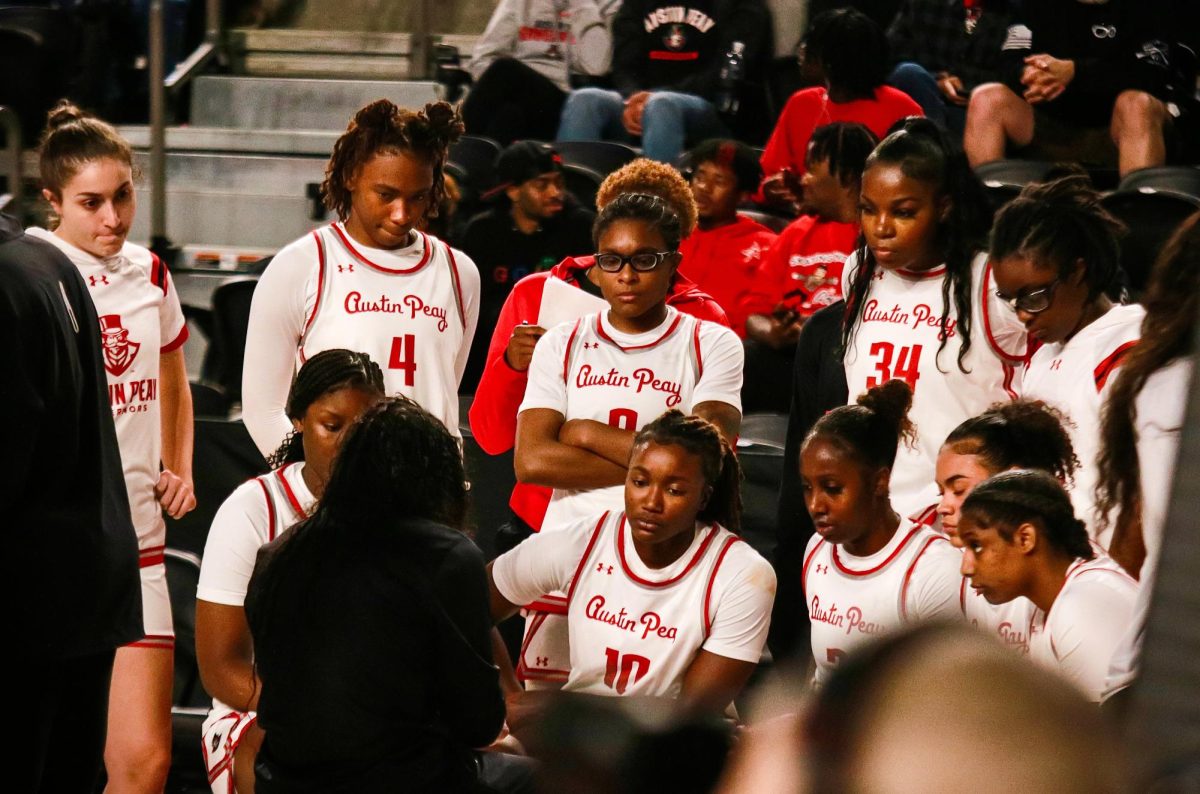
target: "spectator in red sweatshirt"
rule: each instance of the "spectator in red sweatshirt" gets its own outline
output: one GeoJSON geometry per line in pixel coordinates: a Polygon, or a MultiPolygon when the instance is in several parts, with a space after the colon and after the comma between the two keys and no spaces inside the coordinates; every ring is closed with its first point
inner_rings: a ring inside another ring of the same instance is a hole
{"type": "Polygon", "coordinates": [[[777,237],[775,233],[763,225],[737,213],[738,205],[748,200],[761,179],[761,171],[753,150],[738,141],[714,139],[700,144],[686,155],[685,163],[698,213],[699,228],[681,243],[680,252],[683,258],[678,271],[716,299],[728,316],[731,327],[741,338],[745,337],[747,315],[746,303],[764,256],[777,237]]]}

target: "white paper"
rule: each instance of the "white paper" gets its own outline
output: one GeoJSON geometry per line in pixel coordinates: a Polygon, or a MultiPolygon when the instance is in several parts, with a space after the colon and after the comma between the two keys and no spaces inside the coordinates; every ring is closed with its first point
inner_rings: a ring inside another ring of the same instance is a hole
{"type": "Polygon", "coordinates": [[[606,301],[555,277],[550,277],[545,280],[537,324],[548,330],[558,324],[573,321],[581,317],[609,310],[609,305],[606,301]]]}

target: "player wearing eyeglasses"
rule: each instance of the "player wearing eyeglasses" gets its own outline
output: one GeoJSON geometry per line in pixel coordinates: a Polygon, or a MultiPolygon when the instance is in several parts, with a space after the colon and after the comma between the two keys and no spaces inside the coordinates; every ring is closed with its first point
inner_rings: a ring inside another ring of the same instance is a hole
{"type": "Polygon", "coordinates": [[[1096,460],[1099,450],[1101,409],[1124,357],[1137,342],[1145,311],[1140,305],[1116,305],[1108,296],[1120,277],[1118,236],[1123,227],[1099,205],[1099,197],[1085,177],[1071,176],[1043,185],[1030,185],[998,214],[993,230],[991,252],[998,297],[1005,300],[1040,348],[1033,354],[1023,379],[1024,397],[1046,401],[1066,415],[1072,443],[1080,461],[1070,494],[1077,514],[1084,520],[1093,539],[1107,549],[1113,533],[1112,522],[1103,525],[1095,508],[1096,460]]]}
{"type": "MultiPolygon", "coordinates": [[[[731,443],[740,429],[743,350],[737,336],[727,328],[682,314],[665,302],[680,258],[681,221],[677,212],[659,196],[628,193],[605,205],[594,226],[596,281],[610,309],[548,330],[534,350],[524,399],[517,421],[515,464],[518,481],[554,488],[541,531],[552,531],[579,518],[623,507],[622,489],[635,433],[671,407],[710,420],[731,443]]],[[[563,683],[570,668],[561,597],[550,596],[532,607],[546,611],[529,619],[518,673],[527,681],[563,683]]]]}

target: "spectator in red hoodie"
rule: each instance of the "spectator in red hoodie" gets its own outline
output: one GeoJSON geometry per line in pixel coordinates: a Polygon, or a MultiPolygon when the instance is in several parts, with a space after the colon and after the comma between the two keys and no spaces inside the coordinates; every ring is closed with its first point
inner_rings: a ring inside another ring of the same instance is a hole
{"type": "Polygon", "coordinates": [[[716,299],[729,318],[730,326],[741,338],[745,338],[747,313],[746,303],[764,256],[777,237],[775,233],[763,225],[737,213],[737,205],[748,200],[761,179],[761,171],[754,151],[738,141],[714,139],[700,144],[686,155],[686,168],[698,212],[699,228],[682,242],[680,272],[716,299]]]}

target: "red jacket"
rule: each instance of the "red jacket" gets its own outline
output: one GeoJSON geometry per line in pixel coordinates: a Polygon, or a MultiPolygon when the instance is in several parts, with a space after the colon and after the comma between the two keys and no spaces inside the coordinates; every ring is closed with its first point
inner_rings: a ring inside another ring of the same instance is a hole
{"type": "Polygon", "coordinates": [[[752,292],[747,296],[746,303],[750,314],[770,314],[778,304],[782,304],[804,318],[842,298],[841,276],[845,260],[854,249],[859,231],[859,224],[824,221],[813,215],[803,215],[783,230],[765,256],[752,292]]]}
{"type": "Polygon", "coordinates": [[[740,338],[745,338],[745,324],[748,316],[747,297],[752,291],[765,255],[776,239],[776,234],[766,227],[740,214],[734,223],[708,230],[698,228],[681,243],[679,249],[683,256],[679,271],[712,296],[728,315],[730,326],[740,338]]]}
{"type": "MultiPolygon", "coordinates": [[[[517,282],[503,305],[489,345],[485,368],[469,411],[469,420],[473,436],[483,450],[492,455],[501,454],[514,447],[518,409],[523,399],[528,372],[513,370],[505,360],[504,354],[513,329],[522,322],[537,323],[545,279],[554,277],[576,285],[584,272],[594,264],[593,256],[566,258],[549,271],[531,274],[517,282]]],[[[729,327],[725,313],[714,300],[681,274],[677,274],[666,302],[679,311],[729,327]]],[[[519,517],[535,529],[539,530],[553,489],[517,482],[510,499],[510,506],[519,517]]]]}

